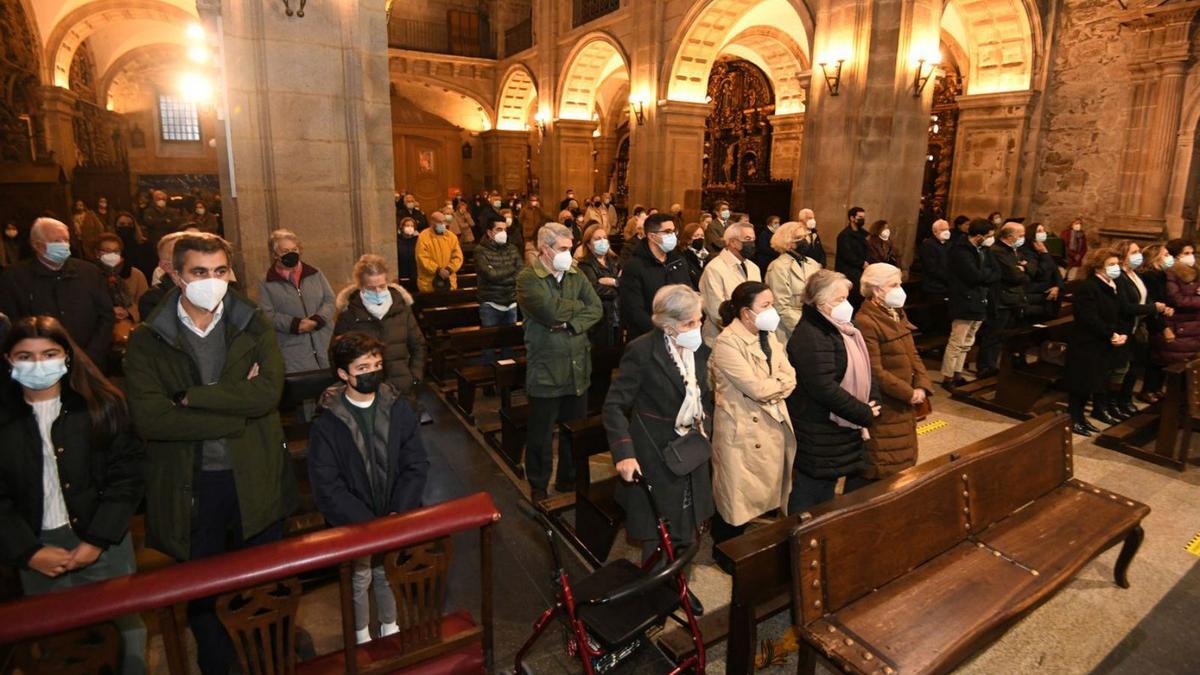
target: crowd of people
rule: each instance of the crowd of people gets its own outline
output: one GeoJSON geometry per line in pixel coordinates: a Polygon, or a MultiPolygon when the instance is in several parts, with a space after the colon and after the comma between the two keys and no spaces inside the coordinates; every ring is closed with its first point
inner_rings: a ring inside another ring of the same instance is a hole
{"type": "MultiPolygon", "coordinates": [[[[940,385],[950,391],[968,381],[967,357],[976,346],[975,378],[995,376],[1009,329],[1058,317],[1069,299],[1074,321],[1066,352],[1073,431],[1085,436],[1134,414],[1134,397],[1149,403],[1161,395],[1163,367],[1193,358],[1200,348],[1200,286],[1192,243],[1095,245],[1078,222],[1060,233],[1000,217],[936,221],[918,248],[907,285],[889,223],[851,207],[830,269],[812,209],[757,225],[723,201],[691,223],[677,204],[664,211],[636,206],[622,224],[609,194],[581,199],[570,189],[555,209],[545,209],[537,196],[458,195],[426,214],[413,194],[396,195],[398,270],[379,255],[362,255],[340,289],[307,260],[302,240],[288,229],[275,230],[266,244],[272,261],[251,300],[232,272],[232,249],[200,200],[185,220],[157,192],[138,214],[77,206],[74,219],[37,218],[18,247],[19,228],[6,229],[0,299],[9,383],[0,389],[0,557],[19,570],[26,593],[39,593],[133,572],[130,520],[144,502],[148,545],[182,561],[280,539],[299,495],[277,408],[287,374],[327,371],[336,380],[310,409],[309,479],[316,506],[331,526],[362,522],[419,506],[430,466],[420,428],[420,402],[428,348],[413,307],[415,295],[455,290],[468,254],[477,274],[480,327],[523,324],[529,418],[524,464],[532,501],[575,488],[576,474],[568,438],[554,439],[557,424],[586,416],[595,348],[625,346],[601,410],[630,535],[652,557],[657,541],[648,494],[628,482],[644,476],[679,546],[708,530],[715,545],[738,535],[763,515],[796,513],[912,466],[917,459],[916,420],[937,392],[914,340],[906,287],[948,307],[946,334],[940,385]],[[153,255],[146,265],[127,258],[135,248],[153,255]]],[[[379,636],[397,631],[396,607],[379,560],[356,561],[352,583],[358,641],[371,640],[369,594],[373,586],[379,636]]],[[[187,609],[202,673],[227,673],[235,656],[209,598],[187,609]]],[[[121,624],[128,673],[142,670],[146,630],[135,617],[121,624]]],[[[489,348],[480,357],[487,363],[509,355],[489,348]]]]}

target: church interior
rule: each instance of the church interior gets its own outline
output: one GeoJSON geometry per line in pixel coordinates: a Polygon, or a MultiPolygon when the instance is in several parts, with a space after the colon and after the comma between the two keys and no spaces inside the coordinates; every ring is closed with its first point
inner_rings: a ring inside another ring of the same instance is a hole
{"type": "Polygon", "coordinates": [[[1200,0],[0,0],[0,368],[0,624],[0,672],[27,673],[836,673],[1200,673],[1193,609],[1200,594],[1200,349],[1200,142],[1200,0]],[[121,411],[120,442],[100,441],[98,404],[121,411]],[[41,387],[39,376],[66,351],[63,370],[41,387]],[[102,519],[119,521],[111,539],[94,532],[102,519]]]}

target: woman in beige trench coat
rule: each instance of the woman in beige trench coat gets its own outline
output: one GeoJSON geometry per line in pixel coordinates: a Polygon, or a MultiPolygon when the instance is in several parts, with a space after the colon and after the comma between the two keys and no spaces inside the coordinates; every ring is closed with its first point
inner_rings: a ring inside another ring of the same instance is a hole
{"type": "Polygon", "coordinates": [[[735,288],[730,299],[721,304],[720,319],[725,327],[716,340],[710,360],[710,366],[716,399],[713,438],[713,493],[717,511],[711,528],[715,544],[743,533],[750,520],[774,509],[785,510],[791,487],[791,471],[797,445],[785,401],[796,385],[795,371],[788,361],[786,350],[774,335],[780,321],[771,290],[760,282],[744,282],[735,288]]]}

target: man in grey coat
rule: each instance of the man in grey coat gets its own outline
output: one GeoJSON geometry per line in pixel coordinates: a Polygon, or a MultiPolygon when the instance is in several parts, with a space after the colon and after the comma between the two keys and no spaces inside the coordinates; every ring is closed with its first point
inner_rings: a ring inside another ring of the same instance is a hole
{"type": "Polygon", "coordinates": [[[285,369],[287,374],[329,369],[328,350],[333,331],[333,317],[335,306],[335,297],[327,278],[317,269],[300,261],[301,247],[297,235],[287,229],[279,229],[271,233],[270,244],[274,265],[267,271],[265,280],[259,282],[259,305],[274,326],[283,356],[285,369]]]}

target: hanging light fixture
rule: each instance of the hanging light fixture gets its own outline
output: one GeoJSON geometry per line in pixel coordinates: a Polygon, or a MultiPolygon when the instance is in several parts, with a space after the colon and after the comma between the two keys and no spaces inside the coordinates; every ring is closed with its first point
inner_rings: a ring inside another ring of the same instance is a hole
{"type": "Polygon", "coordinates": [[[307,0],[298,0],[298,8],[293,11],[291,4],[292,0],[282,0],[285,7],[285,12],[286,16],[290,17],[294,15],[302,19],[305,15],[305,8],[307,0]]]}

